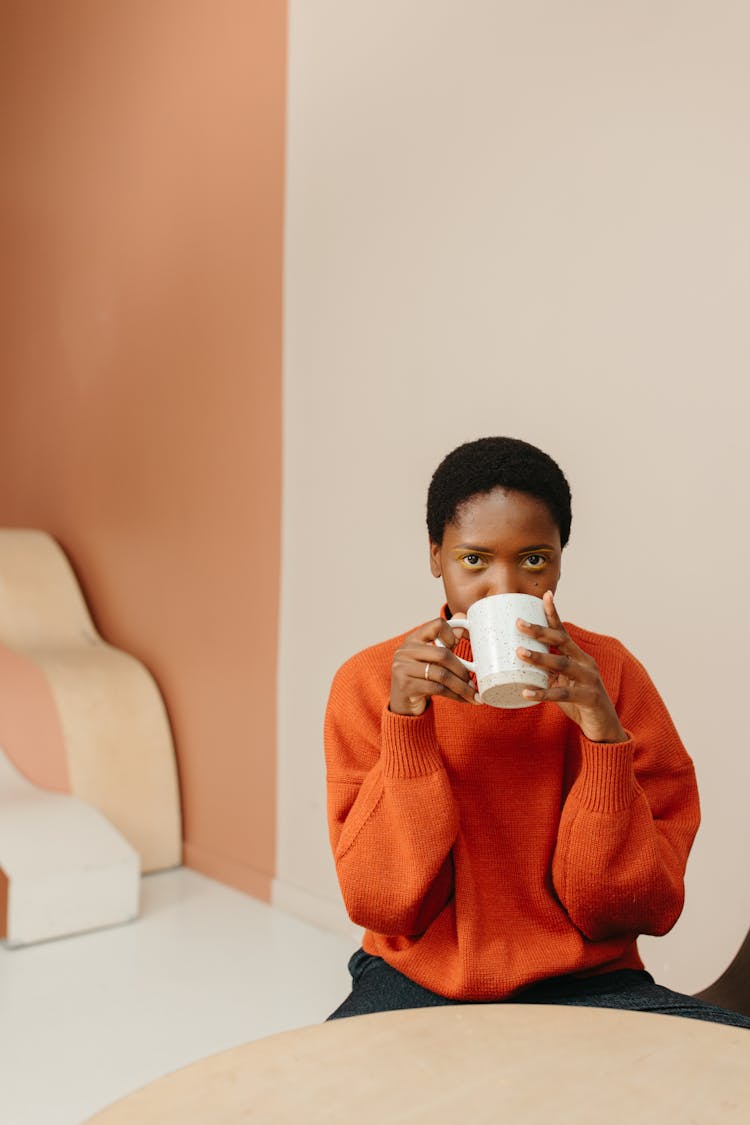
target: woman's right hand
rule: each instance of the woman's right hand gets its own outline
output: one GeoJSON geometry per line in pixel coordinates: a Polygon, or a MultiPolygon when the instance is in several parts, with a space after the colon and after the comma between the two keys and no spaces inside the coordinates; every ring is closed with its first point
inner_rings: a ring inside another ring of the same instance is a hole
{"type": "Polygon", "coordinates": [[[479,702],[470,672],[451,651],[464,632],[462,628],[452,629],[448,621],[438,618],[410,634],[396,651],[393,660],[389,710],[402,715],[418,716],[424,712],[431,696],[437,695],[460,702],[479,702]],[[445,647],[441,647],[433,643],[439,639],[445,647]]]}

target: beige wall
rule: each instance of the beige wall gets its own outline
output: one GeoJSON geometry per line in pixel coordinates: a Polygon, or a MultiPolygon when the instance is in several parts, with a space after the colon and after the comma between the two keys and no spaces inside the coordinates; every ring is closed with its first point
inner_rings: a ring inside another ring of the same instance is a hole
{"type": "Polygon", "coordinates": [[[423,513],[427,479],[441,456],[459,442],[488,433],[507,433],[533,440],[560,460],[574,486],[574,526],[558,600],[568,620],[620,636],[647,665],[695,758],[703,795],[704,821],[688,872],[688,906],[672,935],[643,943],[649,965],[666,984],[697,990],[724,968],[750,923],[746,797],[750,782],[741,656],[748,616],[744,595],[750,540],[743,500],[747,478],[748,262],[750,258],[750,150],[746,144],[750,13],[744,5],[635,0],[632,4],[418,0],[291,0],[285,312],[285,501],[281,657],[277,901],[329,922],[340,916],[325,827],[320,724],[333,670],[352,652],[435,614],[441,597],[428,572],[423,513]]]}
{"type": "Polygon", "coordinates": [[[30,0],[0,9],[0,209],[2,228],[0,278],[0,525],[40,527],[54,535],[71,557],[103,636],[140,658],[154,674],[167,702],[177,747],[188,861],[196,867],[256,894],[267,896],[275,859],[275,682],[279,565],[281,307],[286,9],[283,0],[58,0],[30,0]]]}

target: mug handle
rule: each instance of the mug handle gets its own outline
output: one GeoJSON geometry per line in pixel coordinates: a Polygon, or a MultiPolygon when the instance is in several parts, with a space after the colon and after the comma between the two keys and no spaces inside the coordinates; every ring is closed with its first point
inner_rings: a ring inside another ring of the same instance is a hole
{"type": "MultiPolygon", "coordinates": [[[[468,633],[470,630],[468,620],[464,617],[452,617],[449,623],[452,627],[454,626],[465,629],[468,633]]],[[[456,656],[460,663],[464,665],[470,672],[476,674],[476,663],[456,656]]],[[[439,647],[446,647],[444,643],[438,638],[433,643],[439,647]]]]}

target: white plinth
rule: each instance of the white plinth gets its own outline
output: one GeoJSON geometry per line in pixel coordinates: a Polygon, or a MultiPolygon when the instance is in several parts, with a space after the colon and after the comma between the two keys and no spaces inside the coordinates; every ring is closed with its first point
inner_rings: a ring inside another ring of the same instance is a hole
{"type": "Polygon", "coordinates": [[[6,939],[8,946],[19,946],[125,922],[137,917],[139,905],[140,867],[138,853],[96,808],[75,797],[42,789],[27,780],[0,749],[0,867],[8,880],[6,939]]]}

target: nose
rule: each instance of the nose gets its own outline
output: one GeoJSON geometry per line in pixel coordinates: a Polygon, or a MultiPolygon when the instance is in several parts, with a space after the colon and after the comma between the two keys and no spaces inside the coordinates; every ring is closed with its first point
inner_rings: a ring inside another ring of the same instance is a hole
{"type": "Polygon", "coordinates": [[[504,566],[496,565],[487,571],[487,582],[484,596],[491,596],[501,594],[516,594],[525,592],[522,578],[516,566],[504,566]]]}

